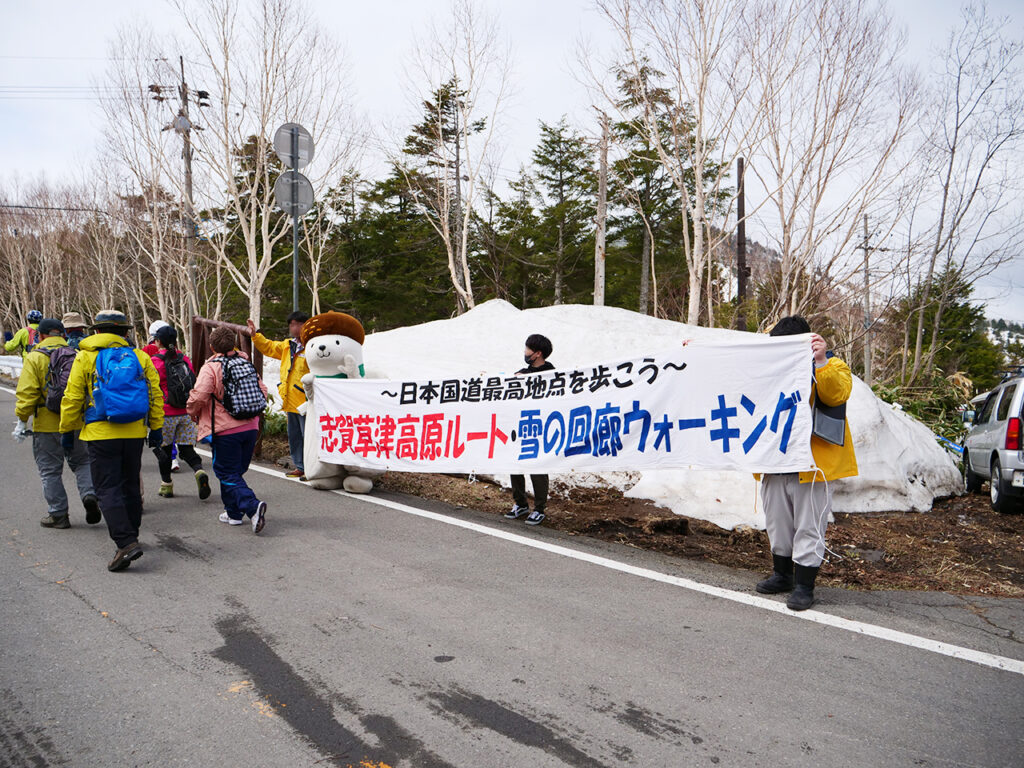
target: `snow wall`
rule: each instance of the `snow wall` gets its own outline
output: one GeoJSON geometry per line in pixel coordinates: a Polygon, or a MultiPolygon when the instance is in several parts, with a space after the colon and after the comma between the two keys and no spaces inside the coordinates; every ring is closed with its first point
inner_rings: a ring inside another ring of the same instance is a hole
{"type": "MultiPolygon", "coordinates": [[[[557,369],[585,365],[625,355],[636,356],[673,347],[685,339],[708,341],[745,336],[745,332],[698,327],[647,316],[620,308],[583,305],[566,305],[520,310],[505,301],[491,300],[458,317],[372,334],[365,339],[364,356],[368,378],[416,379],[514,372],[523,366],[522,355],[525,337],[538,332],[551,339],[554,351],[550,359],[557,369]]],[[[833,505],[836,512],[929,511],[935,498],[959,493],[962,484],[957,466],[927,427],[880,399],[856,376],[847,411],[861,475],[832,483],[833,505]]],[[[764,516],[754,479],[746,473],[690,470],[662,470],[641,472],[569,473],[552,476],[552,486],[605,486],[623,491],[627,497],[649,499],[681,515],[707,520],[727,529],[742,525],[764,528],[764,516]]],[[[508,486],[508,475],[495,478],[508,486]]]]}

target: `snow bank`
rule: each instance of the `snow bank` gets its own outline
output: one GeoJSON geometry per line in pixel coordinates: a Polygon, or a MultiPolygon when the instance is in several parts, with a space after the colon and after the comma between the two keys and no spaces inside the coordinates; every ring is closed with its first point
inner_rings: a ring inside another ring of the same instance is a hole
{"type": "MultiPolygon", "coordinates": [[[[560,369],[627,355],[634,356],[675,347],[683,339],[714,341],[745,336],[745,332],[697,327],[647,316],[620,308],[570,305],[521,310],[502,300],[491,300],[458,317],[368,335],[363,349],[368,378],[415,379],[514,372],[522,366],[523,341],[530,333],[541,333],[553,341],[552,361],[560,369]]],[[[937,443],[930,429],[876,398],[863,382],[855,378],[848,414],[861,476],[832,483],[835,512],[898,511],[927,511],[935,498],[960,492],[960,475],[952,459],[937,443]]],[[[662,470],[641,472],[571,473],[552,476],[553,485],[604,486],[622,490],[628,497],[649,499],[682,515],[707,520],[728,529],[741,525],[764,528],[764,518],[753,477],[741,472],[662,470]]],[[[497,478],[507,485],[508,476],[497,478]]]]}
{"type": "Polygon", "coordinates": [[[17,356],[0,356],[0,374],[2,374],[17,379],[20,375],[22,367],[22,359],[20,355],[17,356]]]}

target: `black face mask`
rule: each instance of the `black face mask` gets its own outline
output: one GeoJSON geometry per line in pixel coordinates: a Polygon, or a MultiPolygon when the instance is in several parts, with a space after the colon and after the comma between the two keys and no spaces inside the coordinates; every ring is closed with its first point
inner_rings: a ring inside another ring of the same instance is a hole
{"type": "Polygon", "coordinates": [[[532,364],[534,357],[535,352],[534,354],[524,356],[524,361],[525,361],[527,365],[532,365],[532,364]]]}

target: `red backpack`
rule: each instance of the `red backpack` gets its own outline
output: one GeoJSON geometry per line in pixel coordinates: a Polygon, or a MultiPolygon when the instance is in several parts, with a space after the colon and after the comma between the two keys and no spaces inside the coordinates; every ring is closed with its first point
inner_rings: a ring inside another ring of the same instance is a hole
{"type": "Polygon", "coordinates": [[[37,329],[35,329],[30,326],[26,326],[24,330],[26,330],[28,339],[25,346],[24,354],[26,355],[33,350],[33,348],[40,342],[40,336],[37,329]]]}

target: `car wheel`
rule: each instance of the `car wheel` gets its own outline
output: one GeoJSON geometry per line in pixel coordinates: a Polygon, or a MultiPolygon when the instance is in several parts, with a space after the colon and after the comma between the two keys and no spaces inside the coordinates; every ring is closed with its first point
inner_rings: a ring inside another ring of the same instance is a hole
{"type": "Polygon", "coordinates": [[[963,470],[964,488],[967,493],[977,493],[981,491],[983,478],[974,472],[970,467],[969,455],[965,450],[963,458],[963,470]]]}
{"type": "Polygon", "coordinates": [[[1005,485],[1001,475],[1001,466],[997,457],[992,463],[992,474],[990,480],[990,493],[991,505],[994,510],[1001,513],[1006,513],[1017,511],[1021,504],[1022,500],[1008,495],[1006,492],[1005,485]]]}

